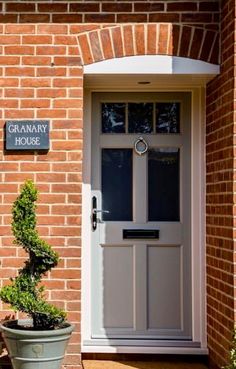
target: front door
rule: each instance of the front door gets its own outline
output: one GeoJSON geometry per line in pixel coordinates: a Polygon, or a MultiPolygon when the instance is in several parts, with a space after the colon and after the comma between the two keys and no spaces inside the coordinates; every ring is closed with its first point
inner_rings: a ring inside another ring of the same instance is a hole
{"type": "Polygon", "coordinates": [[[91,321],[92,337],[96,342],[130,342],[136,345],[146,342],[161,342],[192,341],[191,294],[191,111],[191,94],[182,92],[168,93],[139,93],[94,93],[92,107],[92,200],[91,228],[92,232],[92,272],[91,277],[92,311],[91,321]]]}

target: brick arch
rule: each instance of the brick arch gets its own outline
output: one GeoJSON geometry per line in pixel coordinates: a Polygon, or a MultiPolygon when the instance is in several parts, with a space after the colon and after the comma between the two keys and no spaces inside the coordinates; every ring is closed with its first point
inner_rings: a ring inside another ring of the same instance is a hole
{"type": "Polygon", "coordinates": [[[116,26],[112,26],[94,30],[79,35],[78,39],[83,65],[85,65],[104,60],[126,56],[145,55],[166,55],[184,57],[203,61],[215,64],[219,64],[219,36],[217,31],[211,30],[206,30],[202,28],[193,26],[175,25],[168,23],[162,23],[142,24],[123,24],[116,26]]]}

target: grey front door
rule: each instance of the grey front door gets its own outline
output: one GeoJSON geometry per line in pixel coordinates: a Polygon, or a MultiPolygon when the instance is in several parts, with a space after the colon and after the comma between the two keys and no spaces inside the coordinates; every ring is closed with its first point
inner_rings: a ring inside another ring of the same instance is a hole
{"type": "Polygon", "coordinates": [[[105,340],[126,342],[162,341],[191,340],[191,212],[191,94],[182,92],[168,93],[94,93],[92,107],[92,181],[91,186],[93,207],[92,224],[92,271],[91,278],[92,312],[91,322],[92,338],[99,341],[105,340]]]}

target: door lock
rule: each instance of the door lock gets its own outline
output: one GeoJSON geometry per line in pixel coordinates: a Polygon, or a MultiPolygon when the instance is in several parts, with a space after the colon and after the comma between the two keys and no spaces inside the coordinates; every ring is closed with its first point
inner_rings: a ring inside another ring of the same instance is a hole
{"type": "Polygon", "coordinates": [[[92,213],[91,217],[92,221],[92,229],[94,232],[97,228],[98,219],[97,218],[97,214],[100,213],[102,214],[103,213],[109,214],[110,212],[107,210],[98,210],[97,207],[97,200],[96,196],[93,196],[92,199],[92,213]]]}

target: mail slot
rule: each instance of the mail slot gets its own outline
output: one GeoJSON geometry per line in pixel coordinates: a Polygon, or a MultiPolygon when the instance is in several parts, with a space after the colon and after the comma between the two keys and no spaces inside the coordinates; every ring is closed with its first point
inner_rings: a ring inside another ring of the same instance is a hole
{"type": "Polygon", "coordinates": [[[133,229],[123,229],[123,239],[159,239],[159,230],[133,229]]]}

